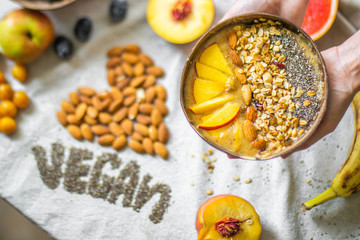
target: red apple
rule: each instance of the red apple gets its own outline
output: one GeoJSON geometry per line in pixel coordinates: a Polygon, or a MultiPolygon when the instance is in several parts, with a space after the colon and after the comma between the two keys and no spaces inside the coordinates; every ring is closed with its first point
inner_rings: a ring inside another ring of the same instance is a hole
{"type": "Polygon", "coordinates": [[[48,17],[40,11],[25,9],[18,9],[10,12],[0,21],[0,45],[2,53],[8,58],[18,63],[25,64],[32,62],[40,56],[52,42],[54,37],[54,28],[48,17]]]}

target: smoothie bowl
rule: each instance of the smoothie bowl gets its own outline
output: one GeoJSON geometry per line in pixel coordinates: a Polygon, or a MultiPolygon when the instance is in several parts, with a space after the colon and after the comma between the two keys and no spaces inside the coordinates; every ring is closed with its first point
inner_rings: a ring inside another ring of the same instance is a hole
{"type": "Polygon", "coordinates": [[[326,69],[324,61],[314,43],[308,35],[294,24],[285,19],[266,14],[245,14],[224,21],[220,23],[203,36],[194,48],[185,65],[182,75],[180,95],[182,108],[188,121],[192,127],[203,139],[216,148],[232,156],[245,159],[262,160],[273,158],[289,153],[306,141],[316,129],[320,123],[326,108],[328,89],[326,69]]]}

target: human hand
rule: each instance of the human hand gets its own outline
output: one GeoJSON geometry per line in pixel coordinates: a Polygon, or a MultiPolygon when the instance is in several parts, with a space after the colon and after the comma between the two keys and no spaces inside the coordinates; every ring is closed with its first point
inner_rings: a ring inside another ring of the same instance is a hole
{"type": "Polygon", "coordinates": [[[283,17],[291,21],[297,25],[301,27],[305,14],[305,13],[309,0],[290,0],[292,1],[286,0],[237,0],[223,16],[222,20],[241,14],[255,12],[260,12],[267,13],[283,17]]]}
{"type": "MultiPolygon", "coordinates": [[[[324,51],[321,53],[324,59],[327,68],[329,87],[329,92],[327,108],[322,121],[315,132],[304,144],[294,151],[294,152],[306,149],[328,134],[335,130],[346,111],[356,93],[360,88],[360,47],[358,43],[360,40],[360,31],[339,46],[334,47],[324,51]]],[[[308,0],[296,0],[292,1],[280,0],[237,0],[225,15],[222,20],[236,15],[253,12],[262,12],[281,16],[293,22],[299,26],[302,24],[308,2],[308,0]]],[[[285,158],[293,153],[293,152],[282,157],[285,158]]]]}

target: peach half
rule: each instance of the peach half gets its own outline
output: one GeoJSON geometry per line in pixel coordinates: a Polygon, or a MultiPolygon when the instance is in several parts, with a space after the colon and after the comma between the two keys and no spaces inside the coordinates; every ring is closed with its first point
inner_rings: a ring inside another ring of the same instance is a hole
{"type": "Polygon", "coordinates": [[[255,240],[260,239],[262,230],[259,217],[252,205],[247,201],[241,197],[225,194],[215,196],[209,199],[202,204],[198,210],[195,223],[198,234],[198,240],[224,240],[228,239],[237,240],[255,240]]]}
{"type": "Polygon", "coordinates": [[[190,42],[201,36],[211,25],[214,18],[214,6],[212,0],[149,0],[147,7],[147,19],[150,26],[159,36],[170,42],[178,44],[182,44],[190,42]]]}

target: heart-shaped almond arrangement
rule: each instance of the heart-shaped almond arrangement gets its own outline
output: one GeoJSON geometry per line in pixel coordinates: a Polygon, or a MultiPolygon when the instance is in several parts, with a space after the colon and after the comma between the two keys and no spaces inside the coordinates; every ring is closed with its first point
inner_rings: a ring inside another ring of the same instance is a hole
{"type": "Polygon", "coordinates": [[[127,145],[136,152],[141,153],[156,154],[165,159],[168,157],[168,151],[165,145],[169,138],[169,131],[163,119],[168,113],[168,109],[165,103],[167,93],[164,87],[157,83],[157,78],[163,76],[164,73],[162,68],[154,65],[153,60],[147,55],[143,53],[138,45],[134,44],[129,44],[124,47],[116,46],[110,49],[107,54],[108,60],[106,65],[107,71],[107,79],[111,89],[97,91],[89,87],[81,87],[69,94],[69,100],[63,100],[61,104],[62,109],[57,112],[58,121],[64,126],[75,139],[92,141],[97,137],[98,144],[105,146],[111,146],[116,150],[122,149],[127,145]]]}

